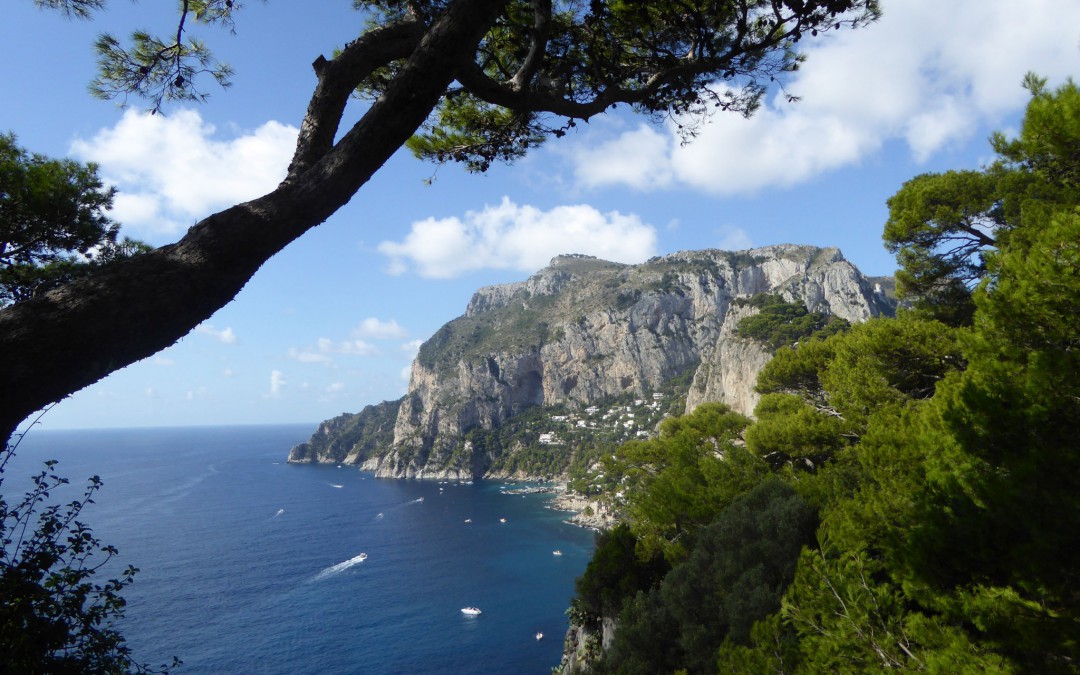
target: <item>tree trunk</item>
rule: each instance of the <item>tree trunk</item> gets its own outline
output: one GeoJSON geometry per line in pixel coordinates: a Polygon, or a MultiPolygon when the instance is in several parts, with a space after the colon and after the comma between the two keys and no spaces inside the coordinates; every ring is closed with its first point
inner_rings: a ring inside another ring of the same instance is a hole
{"type": "Polygon", "coordinates": [[[457,65],[472,59],[477,44],[504,5],[506,0],[458,0],[426,33],[391,86],[345,136],[326,153],[265,196],[209,216],[195,226],[177,243],[105,266],[92,275],[0,311],[0,433],[6,441],[19,423],[33,412],[103,378],[110,373],[167,348],[231,300],[266,260],[344,205],[402,144],[420,127],[456,76],[457,65]]]}

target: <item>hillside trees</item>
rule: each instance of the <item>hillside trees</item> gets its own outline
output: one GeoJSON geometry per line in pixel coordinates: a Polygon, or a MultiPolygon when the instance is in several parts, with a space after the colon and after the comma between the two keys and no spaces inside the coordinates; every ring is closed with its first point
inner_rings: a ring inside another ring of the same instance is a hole
{"type": "Polygon", "coordinates": [[[810,312],[803,304],[786,302],[781,296],[769,294],[759,294],[749,299],[748,304],[759,309],[759,313],[743,318],[735,329],[738,336],[759,341],[774,350],[797,343],[802,339],[813,336],[823,338],[846,329],[849,325],[846,320],[819,312],[810,312]]]}
{"type": "Polygon", "coordinates": [[[721,404],[709,403],[699,406],[692,414],[662,421],[657,438],[629,442],[618,449],[614,460],[605,461],[606,471],[613,476],[621,476],[628,497],[623,509],[641,541],[641,549],[650,553],[659,551],[672,563],[684,558],[698,529],[709,523],[726,504],[765,477],[768,468],[760,459],[753,457],[734,443],[750,420],[721,404]]]}
{"type": "Polygon", "coordinates": [[[1041,221],[1040,212],[1055,205],[1075,204],[1080,198],[1080,164],[1070,143],[1077,137],[1080,121],[1069,111],[1076,106],[1080,91],[1071,81],[1055,92],[1047,91],[1045,81],[1029,73],[1023,84],[1033,95],[1018,138],[1010,140],[998,132],[990,140],[998,158],[985,169],[919,175],[909,181],[888,201],[889,217],[883,234],[887,248],[898,256],[897,288],[899,297],[911,299],[931,315],[954,324],[970,323],[973,307],[969,293],[987,271],[985,254],[1000,247],[1015,230],[1041,221]]]}
{"type": "MultiPolygon", "coordinates": [[[[695,605],[684,592],[676,603],[663,603],[664,591],[685,574],[698,578],[697,595],[718,598],[740,587],[737,581],[700,574],[698,546],[707,545],[709,525],[688,536],[671,571],[650,590],[624,604],[620,618],[631,638],[604,660],[628,672],[864,672],[899,669],[938,672],[1003,672],[1075,673],[1080,659],[1080,595],[1076,592],[1080,562],[1080,300],[1080,200],[1075,191],[1080,143],[1080,97],[1071,81],[1053,92],[1036,86],[1018,139],[994,138],[995,146],[1010,163],[998,165],[1000,183],[985,196],[1013,214],[991,249],[979,251],[981,273],[970,295],[971,319],[967,327],[950,327],[917,311],[902,311],[896,319],[873,319],[846,332],[779,350],[758,381],[763,396],[755,422],[744,431],[748,459],[767,465],[765,476],[732,493],[723,511],[778,478],[802,500],[818,524],[813,541],[806,541],[781,592],[780,609],[756,613],[749,631],[713,621],[711,630],[684,635],[678,616],[695,605]],[[666,647],[645,653],[632,642],[652,636],[666,636],[666,647]]],[[[751,531],[708,558],[714,561],[769,538],[765,530],[751,531]]],[[[666,499],[663,493],[642,497],[626,482],[628,505],[666,499]]],[[[628,508],[640,555],[649,530],[639,526],[628,508]]],[[[720,486],[705,484],[697,489],[706,494],[720,486]]],[[[776,563],[789,553],[768,555],[776,563]]]]}
{"type": "Polygon", "coordinates": [[[91,271],[95,265],[144,250],[142,245],[130,240],[118,240],[119,224],[111,221],[104,213],[112,204],[114,189],[105,188],[94,165],[82,165],[70,160],[56,160],[32,153],[19,146],[13,134],[0,134],[0,308],[23,300],[91,271]]]}
{"type": "MultiPolygon", "coordinates": [[[[354,3],[370,18],[366,30],[330,60],[320,56],[313,63],[316,80],[286,179],[271,193],[204,218],[177,242],[126,260],[0,312],[0,436],[6,437],[31,412],[175,342],[235,296],[263,262],[346,203],[407,140],[418,155],[436,161],[461,161],[474,170],[484,170],[494,161],[515,159],[540,142],[621,103],[647,115],[679,114],[687,134],[712,109],[751,114],[768,86],[799,63],[796,44],[803,35],[865,24],[877,15],[876,0],[685,2],[624,2],[597,0],[587,4],[565,0],[372,0],[354,3]],[[339,129],[347,101],[355,91],[371,102],[350,129],[339,129]]],[[[184,35],[197,22],[232,24],[240,5],[229,0],[182,2],[179,26],[163,39],[138,31],[127,48],[116,37],[104,36],[97,43],[100,71],[92,87],[103,97],[145,96],[155,108],[172,100],[200,100],[205,77],[227,83],[230,72],[199,43],[184,35]]],[[[103,3],[80,0],[52,0],[38,4],[80,14],[90,14],[103,3]]]]}

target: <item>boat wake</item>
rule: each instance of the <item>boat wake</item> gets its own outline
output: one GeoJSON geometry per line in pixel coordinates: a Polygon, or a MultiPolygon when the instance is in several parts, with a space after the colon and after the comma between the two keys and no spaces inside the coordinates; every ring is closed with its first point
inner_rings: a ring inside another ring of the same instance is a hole
{"type": "Polygon", "coordinates": [[[344,487],[343,484],[338,484],[328,483],[328,485],[334,488],[340,489],[344,487]]]}
{"type": "Polygon", "coordinates": [[[343,562],[331,566],[321,571],[310,580],[314,582],[323,580],[341,573],[365,561],[367,557],[367,553],[360,553],[360,554],[343,562]]]}
{"type": "Polygon", "coordinates": [[[285,513],[285,509],[284,508],[280,508],[276,513],[274,517],[278,517],[285,513]]]}
{"type": "Polygon", "coordinates": [[[380,512],[373,517],[373,522],[378,522],[383,520],[387,515],[391,515],[398,512],[401,509],[407,508],[413,505],[421,504],[425,501],[423,496],[418,498],[390,505],[385,512],[380,512]]]}

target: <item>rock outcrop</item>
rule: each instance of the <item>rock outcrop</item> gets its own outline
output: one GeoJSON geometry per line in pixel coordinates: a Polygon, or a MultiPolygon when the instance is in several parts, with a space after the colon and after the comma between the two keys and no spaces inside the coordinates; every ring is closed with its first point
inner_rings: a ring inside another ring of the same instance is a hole
{"type": "MultiPolygon", "coordinates": [[[[857,322],[891,310],[889,302],[836,249],[783,245],[736,252],[714,250],[685,252],[654,258],[641,265],[624,265],[578,255],[558,257],[526,281],[479,289],[462,316],[441,327],[421,348],[412,368],[409,387],[396,412],[391,440],[376,450],[333,440],[335,425],[355,430],[357,424],[338,417],[322,426],[310,443],[294,449],[289,461],[328,461],[358,463],[384,477],[483,477],[495,459],[490,448],[476,448],[465,436],[473,429],[494,429],[530,408],[560,404],[573,411],[626,394],[645,397],[672,378],[694,375],[687,398],[687,411],[705,401],[723,401],[744,414],[750,414],[758,400],[753,388],[757,373],[771,355],[764,347],[734,334],[738,319],[756,310],[737,301],[763,293],[777,294],[810,309],[857,322]]],[[[361,428],[380,428],[387,439],[387,409],[368,408],[361,428]]]]}

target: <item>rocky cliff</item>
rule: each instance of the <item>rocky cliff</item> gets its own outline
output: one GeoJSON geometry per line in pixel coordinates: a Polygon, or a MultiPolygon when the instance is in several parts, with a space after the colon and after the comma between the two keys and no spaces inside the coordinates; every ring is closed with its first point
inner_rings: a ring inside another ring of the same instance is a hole
{"type": "Polygon", "coordinates": [[[624,396],[647,398],[672,378],[693,376],[686,402],[688,410],[705,401],[719,400],[748,415],[758,400],[752,389],[757,373],[771,355],[764,346],[735,336],[737,320],[757,310],[739,301],[764,293],[781,295],[787,302],[800,302],[810,310],[858,322],[892,309],[887,298],[835,249],[784,245],[734,252],[714,250],[685,252],[654,258],[641,265],[622,265],[584,256],[561,256],[525,281],[477,290],[464,315],[446,324],[422,346],[412,368],[408,393],[400,402],[370,407],[355,417],[343,416],[324,424],[309,443],[294,448],[289,461],[324,461],[357,463],[386,477],[477,477],[485,475],[502,452],[514,452],[521,447],[473,443],[474,430],[491,430],[536,406],[559,406],[565,410],[579,410],[624,396]],[[387,420],[393,415],[392,440],[387,420]]]}

